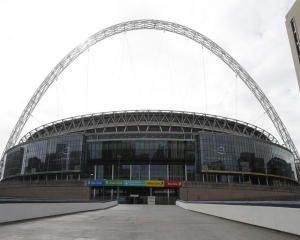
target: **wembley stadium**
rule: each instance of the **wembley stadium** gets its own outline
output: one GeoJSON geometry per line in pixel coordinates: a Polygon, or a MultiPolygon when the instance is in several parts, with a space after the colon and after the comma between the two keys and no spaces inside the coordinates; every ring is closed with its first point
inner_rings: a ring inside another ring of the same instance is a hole
{"type": "MultiPolygon", "coordinates": [[[[287,149],[279,145],[275,137],[266,131],[253,125],[236,120],[210,115],[187,112],[167,111],[147,111],[132,111],[110,112],[80,116],[61,120],[44,125],[31,131],[21,138],[20,143],[7,151],[4,166],[3,181],[36,181],[92,179],[107,180],[146,180],[179,181],[247,184],[273,186],[297,186],[293,154],[287,149]]],[[[150,195],[144,187],[136,187],[134,193],[150,195]]],[[[120,189],[120,196],[126,196],[126,185],[120,189]]],[[[156,188],[156,194],[163,194],[166,188],[156,188]]],[[[173,187],[174,196],[179,195],[173,187]]]]}
{"type": "Polygon", "coordinates": [[[31,197],[41,197],[54,198],[59,191],[61,198],[70,198],[87,199],[99,197],[115,198],[125,202],[127,196],[144,204],[146,196],[166,197],[175,199],[200,200],[233,199],[249,199],[253,196],[272,197],[282,195],[290,196],[295,186],[299,186],[297,174],[299,167],[299,154],[287,130],[273,106],[257,84],[240,64],[236,61],[223,49],[207,37],[193,30],[181,25],[169,22],[156,20],[138,20],[118,24],[102,30],[93,35],[66,55],[61,61],[48,75],[35,92],[23,111],[8,140],[0,161],[1,184],[0,196],[31,197]],[[272,134],[257,126],[235,119],[202,113],[161,110],[141,110],[104,112],[73,117],[44,124],[19,138],[25,124],[38,103],[50,86],[67,67],[81,54],[97,43],[109,37],[123,32],[146,29],[172,32],[190,38],[213,53],[233,70],[237,77],[243,81],[259,102],[274,125],[283,143],[282,145],[272,134]],[[252,191],[250,195],[242,195],[233,189],[243,185],[242,189],[252,191]],[[218,189],[214,194],[211,188],[227,188],[226,192],[218,189]],[[274,188],[287,189],[283,192],[273,192],[274,188]],[[76,191],[69,194],[71,186],[77,186],[76,191]],[[59,182],[64,185],[48,185],[49,182],[59,182]],[[46,187],[54,189],[46,194],[46,187]],[[200,190],[204,186],[212,191],[200,190]],[[36,185],[21,185],[31,183],[36,185]]]}

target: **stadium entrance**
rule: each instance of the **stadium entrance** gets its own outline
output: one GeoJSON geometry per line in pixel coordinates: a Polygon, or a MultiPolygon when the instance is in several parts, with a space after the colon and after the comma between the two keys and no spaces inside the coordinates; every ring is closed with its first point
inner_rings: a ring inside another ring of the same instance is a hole
{"type": "Polygon", "coordinates": [[[151,196],[155,204],[173,205],[178,198],[179,194],[179,189],[182,185],[182,181],[172,181],[150,180],[105,180],[88,180],[86,185],[91,186],[91,199],[98,200],[104,200],[119,199],[119,204],[150,204],[148,200],[151,196]],[[135,186],[138,185],[143,185],[145,186],[135,186]],[[92,186],[97,185],[99,186],[92,186]]]}

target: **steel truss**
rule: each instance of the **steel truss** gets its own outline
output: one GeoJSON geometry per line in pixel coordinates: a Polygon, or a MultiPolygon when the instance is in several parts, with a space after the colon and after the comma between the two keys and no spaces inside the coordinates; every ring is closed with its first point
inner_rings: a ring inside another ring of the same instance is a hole
{"type": "Polygon", "coordinates": [[[268,141],[278,144],[278,142],[276,138],[268,132],[256,126],[237,120],[213,115],[188,112],[153,110],[144,110],[140,111],[137,110],[133,111],[129,111],[109,112],[85,115],[60,120],[43,125],[31,131],[21,138],[20,143],[24,143],[28,141],[40,139],[48,137],[60,136],[72,133],[107,133],[118,132],[149,131],[195,133],[206,131],[222,133],[226,133],[268,141]]]}
{"type": "Polygon", "coordinates": [[[98,32],[79,45],[63,58],[53,70],[49,74],[35,92],[23,111],[10,136],[1,158],[3,160],[4,153],[16,143],[25,124],[36,106],[44,94],[50,86],[58,77],[66,67],[67,67],[80,55],[95,44],[105,39],[114,35],[128,31],[139,30],[145,29],[167,31],[181,35],[191,39],[198,43],[212,52],[231,68],[248,87],[261,104],[263,108],[270,118],[278,132],[284,143],[285,147],[291,150],[294,156],[296,165],[300,162],[299,154],[287,130],[276,111],[272,105],[258,85],[238,62],[231,57],[227,52],[207,37],[192,29],[175,23],[157,20],[136,20],[118,24],[104,29],[98,32]]]}

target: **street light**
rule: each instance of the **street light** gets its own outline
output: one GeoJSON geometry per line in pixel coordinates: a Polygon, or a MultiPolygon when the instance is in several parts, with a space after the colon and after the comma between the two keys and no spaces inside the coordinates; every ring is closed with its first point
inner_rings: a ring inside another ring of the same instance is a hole
{"type": "Polygon", "coordinates": [[[151,178],[151,174],[150,176],[151,170],[151,160],[152,158],[150,154],[149,157],[150,161],[149,168],[149,181],[151,178]]]}
{"type": "Polygon", "coordinates": [[[104,179],[103,186],[103,202],[104,200],[104,187],[106,179],[104,179]]]}
{"type": "Polygon", "coordinates": [[[119,154],[117,155],[118,161],[118,179],[119,181],[119,177],[120,165],[120,161],[121,155],[119,154]]]}
{"type": "MultiPolygon", "coordinates": [[[[119,154],[117,155],[118,161],[118,179],[119,181],[119,177],[120,165],[120,161],[121,155],[119,154]]],[[[119,204],[119,186],[117,186],[117,198],[119,204]]]]}
{"type": "Polygon", "coordinates": [[[189,193],[188,188],[188,181],[184,181],[186,185],[186,194],[187,198],[186,196],[186,200],[188,203],[188,191],[189,193]]]}
{"type": "MultiPolygon", "coordinates": [[[[95,199],[96,191],[95,193],[95,188],[94,186],[93,193],[93,199],[95,199]]],[[[92,179],[94,175],[94,174],[90,174],[91,176],[92,179]]]]}

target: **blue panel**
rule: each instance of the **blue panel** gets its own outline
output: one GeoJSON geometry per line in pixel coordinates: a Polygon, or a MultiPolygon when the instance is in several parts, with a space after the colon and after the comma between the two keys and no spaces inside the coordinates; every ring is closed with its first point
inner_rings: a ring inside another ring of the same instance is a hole
{"type": "Polygon", "coordinates": [[[104,186],[105,185],[105,181],[103,180],[87,180],[87,186],[104,186]]]}

